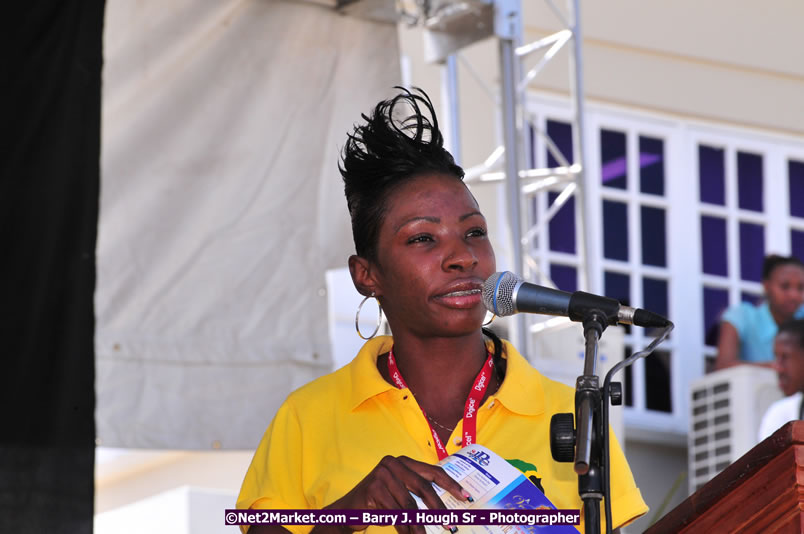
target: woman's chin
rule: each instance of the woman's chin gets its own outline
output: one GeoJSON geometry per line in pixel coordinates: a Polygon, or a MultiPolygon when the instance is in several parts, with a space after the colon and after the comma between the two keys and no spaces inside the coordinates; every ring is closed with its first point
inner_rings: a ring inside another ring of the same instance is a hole
{"type": "Polygon", "coordinates": [[[789,383],[783,382],[779,382],[778,386],[785,396],[789,396],[793,394],[797,391],[795,388],[791,387],[789,383]]]}
{"type": "Polygon", "coordinates": [[[482,326],[482,321],[465,321],[451,325],[446,329],[449,337],[461,337],[478,333],[482,326]]]}

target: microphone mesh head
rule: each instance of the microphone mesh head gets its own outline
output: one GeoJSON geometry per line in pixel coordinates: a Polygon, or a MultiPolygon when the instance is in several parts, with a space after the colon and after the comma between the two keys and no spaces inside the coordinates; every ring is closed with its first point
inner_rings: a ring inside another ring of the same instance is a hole
{"type": "Polygon", "coordinates": [[[501,273],[496,273],[487,279],[484,284],[482,292],[482,300],[487,310],[498,316],[508,316],[516,313],[516,308],[513,298],[513,293],[516,286],[523,280],[516,275],[508,271],[501,273]],[[496,294],[496,303],[495,300],[495,292],[496,294]]]}

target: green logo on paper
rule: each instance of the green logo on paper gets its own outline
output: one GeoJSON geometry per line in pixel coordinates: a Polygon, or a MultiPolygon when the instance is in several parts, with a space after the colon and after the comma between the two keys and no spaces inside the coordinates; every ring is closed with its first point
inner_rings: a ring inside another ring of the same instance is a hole
{"type": "Polygon", "coordinates": [[[516,459],[507,459],[505,460],[521,472],[543,493],[546,493],[541,483],[541,479],[537,475],[538,470],[536,466],[530,463],[516,459]]]}

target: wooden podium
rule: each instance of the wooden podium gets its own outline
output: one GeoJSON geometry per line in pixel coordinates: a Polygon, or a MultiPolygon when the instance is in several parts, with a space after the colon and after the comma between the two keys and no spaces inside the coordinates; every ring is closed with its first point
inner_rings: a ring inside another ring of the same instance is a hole
{"type": "Polygon", "coordinates": [[[732,533],[804,533],[804,421],[789,422],[737,460],[649,528],[646,532],[650,534],[702,533],[709,534],[732,533]]]}

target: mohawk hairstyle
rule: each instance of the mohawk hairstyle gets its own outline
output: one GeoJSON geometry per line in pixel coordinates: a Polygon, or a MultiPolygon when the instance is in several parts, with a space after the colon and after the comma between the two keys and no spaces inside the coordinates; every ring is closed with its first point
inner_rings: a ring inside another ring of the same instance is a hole
{"type": "Polygon", "coordinates": [[[343,149],[339,169],[343,178],[356,252],[359,256],[376,261],[379,231],[387,205],[388,196],[395,188],[422,173],[435,172],[453,175],[459,180],[463,180],[464,172],[455,162],[452,156],[443,146],[443,140],[432,103],[427,94],[419,88],[414,88],[414,92],[397,86],[402,92],[390,99],[379,102],[369,116],[361,114],[364,124],[356,125],[350,134],[343,149]],[[407,112],[412,114],[400,117],[400,112],[407,112]]]}

